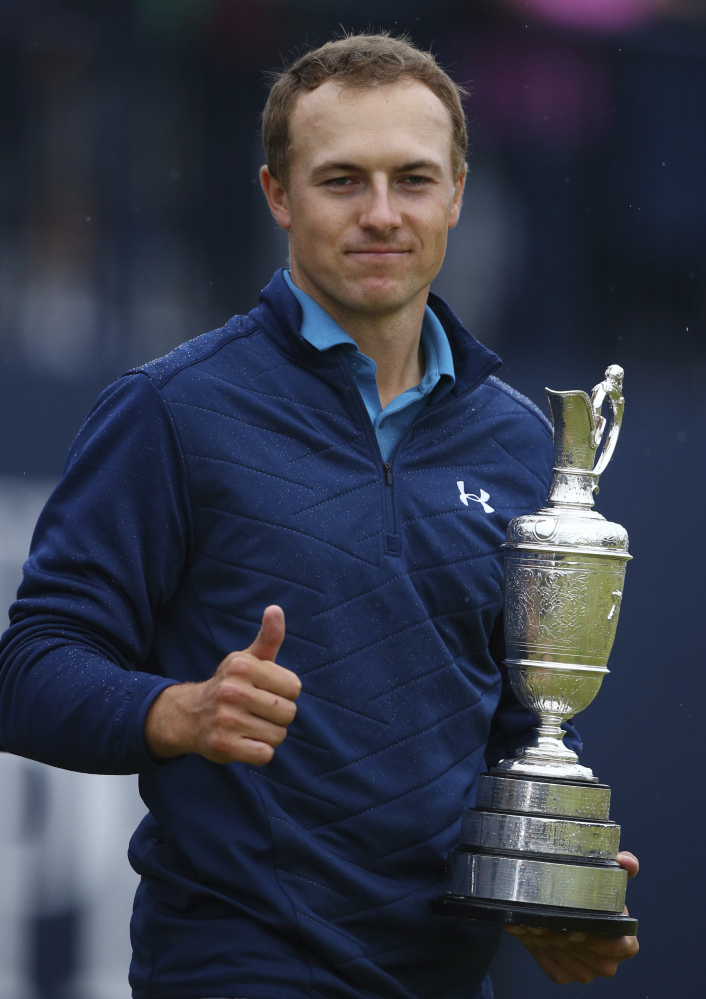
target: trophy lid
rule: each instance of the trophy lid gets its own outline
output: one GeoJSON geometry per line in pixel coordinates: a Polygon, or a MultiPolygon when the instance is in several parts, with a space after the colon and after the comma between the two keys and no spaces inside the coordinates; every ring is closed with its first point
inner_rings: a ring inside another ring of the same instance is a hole
{"type": "Polygon", "coordinates": [[[624,371],[619,365],[611,365],[606,370],[604,380],[595,386],[590,397],[581,390],[560,392],[547,389],[553,424],[554,450],[554,475],[549,497],[549,505],[577,507],[589,510],[593,505],[593,495],[598,492],[598,479],[610,461],[619,436],[624,408],[622,389],[624,371]],[[608,424],[601,412],[606,397],[610,401],[612,409],[610,426],[598,460],[594,465],[596,454],[608,424]]]}
{"type": "Polygon", "coordinates": [[[629,559],[627,533],[622,526],[610,522],[593,510],[594,494],[598,492],[598,478],[611,459],[619,435],[624,407],[622,388],[624,372],[617,364],[606,368],[604,380],[595,386],[590,396],[582,391],[558,391],[547,389],[553,424],[554,450],[553,478],[548,498],[548,505],[535,513],[515,518],[508,526],[504,548],[520,547],[546,551],[557,548],[629,559]],[[612,410],[610,421],[602,416],[601,410],[606,397],[610,402],[612,410]],[[607,427],[608,432],[596,462],[596,457],[607,427]]]}
{"type": "Polygon", "coordinates": [[[554,468],[559,469],[570,469],[589,473],[593,472],[597,447],[596,434],[598,428],[595,413],[589,396],[584,391],[555,391],[547,388],[546,391],[550,406],[553,428],[554,454],[554,468]]]}

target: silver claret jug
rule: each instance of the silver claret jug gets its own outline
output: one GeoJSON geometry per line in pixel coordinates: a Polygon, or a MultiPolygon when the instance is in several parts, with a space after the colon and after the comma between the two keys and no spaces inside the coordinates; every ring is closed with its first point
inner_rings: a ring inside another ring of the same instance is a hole
{"type": "Polygon", "coordinates": [[[434,913],[515,924],[620,935],[637,933],[637,921],[623,914],[628,873],[615,862],[621,828],[609,819],[610,792],[563,742],[563,723],[592,703],[602,683],[616,631],[629,552],[626,529],[607,520],[593,509],[600,476],[611,459],[619,435],[624,407],[622,368],[613,364],[589,397],[584,391],[547,391],[553,423],[554,469],[547,505],[535,513],[514,519],[508,526],[505,544],[505,661],[509,682],[519,701],[538,716],[535,743],[480,777],[475,807],[463,813],[460,847],[448,856],[446,894],[432,903],[434,913]],[[601,414],[607,401],[611,409],[607,418],[601,414]]]}

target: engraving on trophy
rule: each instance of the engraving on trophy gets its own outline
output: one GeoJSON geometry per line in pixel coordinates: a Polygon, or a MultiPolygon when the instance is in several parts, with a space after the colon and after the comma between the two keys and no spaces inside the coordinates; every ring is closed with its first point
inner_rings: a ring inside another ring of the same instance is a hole
{"type": "Polygon", "coordinates": [[[590,577],[588,572],[559,570],[538,565],[528,566],[518,561],[508,559],[506,563],[506,605],[508,609],[506,628],[506,641],[510,647],[523,646],[533,651],[527,658],[544,658],[546,653],[552,661],[556,652],[571,649],[584,628],[584,607],[588,600],[590,577]]]}
{"type": "Polygon", "coordinates": [[[536,539],[541,542],[545,542],[549,540],[556,530],[557,524],[556,520],[546,518],[538,519],[532,526],[534,533],[536,539]]]}
{"type": "Polygon", "coordinates": [[[554,472],[546,507],[509,523],[505,544],[505,664],[509,682],[519,702],[538,716],[535,741],[479,779],[477,805],[464,813],[460,850],[448,855],[447,894],[435,904],[435,911],[451,915],[623,934],[636,932],[636,921],[622,914],[628,875],[614,860],[619,844],[619,827],[608,820],[609,791],[563,742],[562,724],[593,702],[605,677],[619,617],[628,552],[628,533],[593,510],[600,475],[610,461],[619,435],[623,412],[622,369],[612,364],[592,393],[548,391],[554,434],[554,472]],[[610,420],[600,412],[606,399],[612,408],[610,420]]]}
{"type": "Polygon", "coordinates": [[[608,621],[612,621],[620,605],[622,598],[622,590],[617,590],[612,592],[613,603],[610,611],[608,615],[608,621]]]}
{"type": "Polygon", "coordinates": [[[612,647],[618,620],[619,601],[615,595],[622,586],[624,563],[614,565],[608,560],[554,559],[527,553],[506,556],[506,607],[505,630],[508,659],[536,659],[567,662],[583,665],[605,665],[612,647]]]}

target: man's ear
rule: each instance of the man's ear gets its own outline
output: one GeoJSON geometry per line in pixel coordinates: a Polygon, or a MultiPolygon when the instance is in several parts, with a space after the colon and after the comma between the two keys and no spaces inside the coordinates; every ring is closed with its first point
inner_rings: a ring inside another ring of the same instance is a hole
{"type": "Polygon", "coordinates": [[[455,227],[459,220],[463,196],[467,174],[467,167],[465,163],[462,172],[455,184],[454,195],[449,215],[448,228],[450,229],[455,227]]]}
{"type": "Polygon", "coordinates": [[[271,174],[267,165],[262,165],[260,172],[261,185],[271,212],[278,223],[283,229],[287,230],[291,229],[291,217],[289,208],[288,197],[286,190],[280,181],[271,174]]]}

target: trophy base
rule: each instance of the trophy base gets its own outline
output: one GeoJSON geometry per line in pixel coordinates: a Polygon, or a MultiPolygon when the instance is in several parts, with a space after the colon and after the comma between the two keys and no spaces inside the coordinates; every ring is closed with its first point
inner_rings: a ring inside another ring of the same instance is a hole
{"type": "Polygon", "coordinates": [[[620,827],[609,819],[610,789],[604,784],[527,777],[494,771],[479,778],[476,805],[463,813],[459,847],[447,857],[446,895],[434,902],[433,911],[441,915],[525,925],[617,935],[634,935],[638,922],[623,914],[628,873],[615,860],[619,847],[620,827]]]}
{"type": "Polygon", "coordinates": [[[541,927],[555,931],[594,933],[609,936],[633,936],[637,934],[638,921],[627,915],[572,911],[546,906],[502,902],[458,896],[446,895],[430,901],[430,910],[433,915],[500,923],[506,925],[521,925],[531,927],[541,927]]]}

